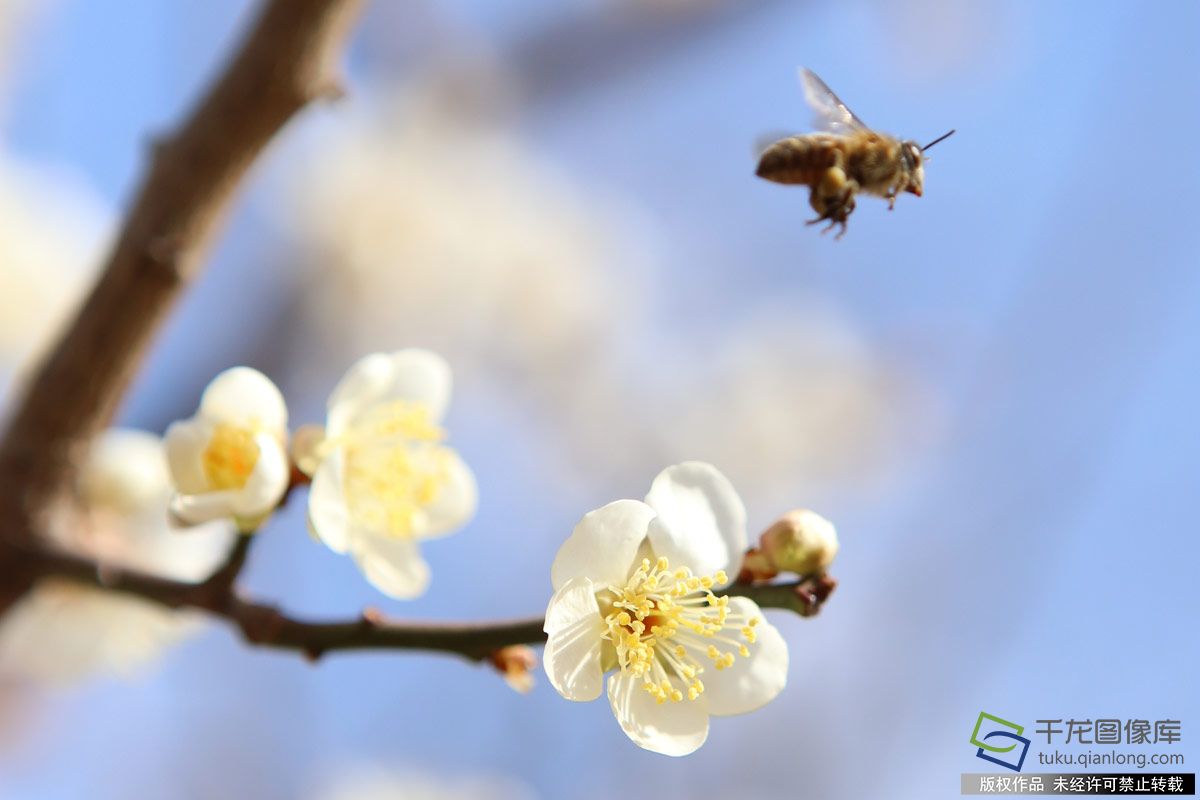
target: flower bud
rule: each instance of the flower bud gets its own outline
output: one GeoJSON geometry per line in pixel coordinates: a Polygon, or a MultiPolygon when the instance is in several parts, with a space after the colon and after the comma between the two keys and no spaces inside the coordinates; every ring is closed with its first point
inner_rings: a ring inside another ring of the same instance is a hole
{"type": "Polygon", "coordinates": [[[786,513],[767,529],[760,538],[760,551],[775,569],[805,575],[822,571],[830,565],[838,552],[839,546],[836,530],[832,523],[811,510],[799,509],[786,513]]]}
{"type": "Polygon", "coordinates": [[[751,583],[768,581],[776,577],[779,571],[760,549],[756,547],[752,547],[745,553],[737,579],[741,583],[751,583]]]}
{"type": "Polygon", "coordinates": [[[293,434],[291,442],[290,455],[294,464],[305,476],[312,477],[320,463],[321,457],[321,447],[325,440],[325,429],[323,425],[315,424],[308,424],[300,426],[293,434]]]}
{"type": "Polygon", "coordinates": [[[534,687],[534,680],[530,672],[537,667],[537,659],[534,652],[530,647],[523,645],[510,645],[502,648],[493,653],[490,660],[492,664],[501,674],[507,684],[514,690],[522,694],[527,694],[534,687]]]}

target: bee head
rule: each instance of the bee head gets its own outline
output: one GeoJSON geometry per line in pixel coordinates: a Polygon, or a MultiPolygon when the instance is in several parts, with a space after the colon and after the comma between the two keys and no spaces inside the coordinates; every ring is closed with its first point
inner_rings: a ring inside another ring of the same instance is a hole
{"type": "Polygon", "coordinates": [[[902,143],[902,157],[908,177],[908,181],[905,190],[919,196],[923,194],[923,181],[924,177],[923,164],[926,157],[925,152],[930,148],[953,135],[956,131],[952,129],[923,147],[918,145],[915,141],[906,141],[902,143]]]}
{"type": "Polygon", "coordinates": [[[907,141],[901,144],[901,156],[907,180],[905,190],[918,196],[922,196],[924,175],[923,164],[924,158],[922,148],[914,141],[907,141]]]}

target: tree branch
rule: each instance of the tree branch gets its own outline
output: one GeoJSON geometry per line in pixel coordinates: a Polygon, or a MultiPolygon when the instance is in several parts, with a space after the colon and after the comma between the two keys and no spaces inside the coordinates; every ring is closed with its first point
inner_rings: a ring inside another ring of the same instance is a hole
{"type": "MultiPolygon", "coordinates": [[[[108,424],[164,315],[195,273],[247,169],[275,134],[309,101],[336,94],[335,62],[360,11],[362,0],[269,0],[224,71],[176,132],[161,139],[154,147],[153,160],[102,273],[81,310],[31,380],[0,445],[0,543],[36,540],[56,516],[72,514],[76,466],[94,435],[108,424]]],[[[0,551],[0,611],[28,589],[31,575],[12,545],[0,551]]]]}
{"type": "MultiPolygon", "coordinates": [[[[378,612],[367,610],[357,620],[321,622],[297,620],[275,606],[244,599],[230,583],[216,580],[222,569],[202,583],[182,582],[125,569],[111,567],[74,555],[31,549],[25,553],[39,577],[63,577],[98,588],[130,595],[173,609],[197,609],[227,621],[239,630],[247,642],[260,647],[297,651],[314,660],[329,652],[352,650],[419,650],[456,654],[475,661],[483,661],[501,648],[513,645],[545,643],[542,617],[508,622],[470,623],[396,622],[385,620],[378,612]]],[[[722,593],[749,597],[764,608],[781,608],[809,616],[815,615],[834,587],[833,579],[823,576],[810,576],[784,583],[763,585],[735,583],[722,593]]]]}

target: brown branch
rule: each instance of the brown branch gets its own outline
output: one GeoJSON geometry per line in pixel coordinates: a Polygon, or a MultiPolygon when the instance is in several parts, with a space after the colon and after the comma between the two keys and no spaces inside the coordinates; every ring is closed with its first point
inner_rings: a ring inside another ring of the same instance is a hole
{"type": "Polygon", "coordinates": [[[205,582],[206,585],[227,593],[231,592],[236,582],[244,569],[252,543],[256,537],[252,532],[248,534],[238,534],[223,563],[219,565],[205,582]]]}
{"type": "MultiPolygon", "coordinates": [[[[93,436],[107,425],[167,311],[195,273],[247,169],[275,134],[308,102],[337,94],[335,62],[360,11],[362,0],[269,0],[224,71],[176,132],[161,139],[153,149],[153,160],[102,273],[81,310],[32,379],[0,444],[0,540],[35,540],[55,516],[71,514],[76,467],[93,436]]],[[[0,611],[27,589],[32,575],[12,544],[0,551],[0,611]]]]}
{"type": "MultiPolygon", "coordinates": [[[[39,577],[58,576],[110,591],[127,594],[173,609],[197,609],[232,623],[251,645],[298,652],[313,660],[329,652],[352,650],[420,650],[455,654],[481,662],[508,645],[545,643],[542,617],[506,622],[479,624],[387,621],[375,611],[366,611],[357,620],[318,622],[295,619],[275,606],[244,599],[231,584],[217,579],[222,569],[202,583],[186,583],[129,570],[104,566],[83,557],[35,549],[25,552],[39,577]]],[[[765,608],[781,608],[809,616],[815,614],[833,589],[832,579],[823,576],[802,578],[785,583],[761,585],[735,583],[723,593],[749,597],[765,608]]]]}

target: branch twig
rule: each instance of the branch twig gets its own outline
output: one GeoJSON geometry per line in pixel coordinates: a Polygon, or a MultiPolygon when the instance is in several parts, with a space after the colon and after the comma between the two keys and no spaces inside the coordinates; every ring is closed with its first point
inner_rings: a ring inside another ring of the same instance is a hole
{"type": "MultiPolygon", "coordinates": [[[[379,613],[368,610],[355,620],[330,622],[315,622],[296,619],[274,606],[245,599],[229,584],[216,583],[213,578],[201,583],[180,582],[134,571],[108,567],[78,556],[31,549],[27,555],[39,575],[63,577],[111,591],[128,594],[173,609],[199,609],[233,624],[251,645],[297,651],[314,660],[331,651],[379,649],[396,650],[422,650],[455,654],[480,662],[505,646],[520,644],[539,644],[545,641],[542,618],[479,624],[386,621],[379,613]]],[[[763,608],[781,608],[809,616],[815,614],[833,589],[833,580],[821,575],[779,584],[756,585],[735,583],[724,593],[751,597],[763,608]]]]}
{"type": "Polygon", "coordinates": [[[56,517],[72,515],[76,467],[93,436],[106,426],[166,312],[195,273],[247,169],[275,134],[309,101],[337,94],[334,66],[363,0],[269,0],[233,59],[177,132],[162,138],[154,148],[152,165],[125,220],[115,246],[85,304],[29,384],[0,445],[0,544],[11,543],[0,551],[0,611],[27,590],[32,575],[13,542],[36,540],[56,517]]]}

